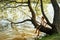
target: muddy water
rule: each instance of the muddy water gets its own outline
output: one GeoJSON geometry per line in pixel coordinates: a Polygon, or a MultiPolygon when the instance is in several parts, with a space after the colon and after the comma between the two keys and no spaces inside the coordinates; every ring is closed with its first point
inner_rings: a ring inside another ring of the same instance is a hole
{"type": "MultiPolygon", "coordinates": [[[[0,40],[35,40],[36,36],[37,38],[37,33],[36,35],[35,30],[36,30],[32,24],[28,24],[28,26],[25,22],[25,24],[21,24],[17,25],[13,24],[13,28],[12,28],[10,23],[8,23],[7,22],[8,26],[5,26],[6,23],[2,22],[3,23],[0,22],[1,23],[0,28],[0,40]],[[3,27],[2,24],[4,24],[4,25],[3,27]]],[[[43,36],[44,36],[43,33],[40,32],[40,39],[42,35],[43,36]]],[[[4,19],[4,21],[5,21],[5,20],[4,19]]]]}
{"type": "MultiPolygon", "coordinates": [[[[36,33],[35,35],[35,29],[33,28],[26,28],[24,27],[20,28],[16,28],[16,27],[13,29],[8,29],[4,31],[1,32],[0,30],[0,40],[35,40],[35,39],[37,35],[36,33]]],[[[41,34],[41,33],[40,32],[40,34],[41,34]]]]}

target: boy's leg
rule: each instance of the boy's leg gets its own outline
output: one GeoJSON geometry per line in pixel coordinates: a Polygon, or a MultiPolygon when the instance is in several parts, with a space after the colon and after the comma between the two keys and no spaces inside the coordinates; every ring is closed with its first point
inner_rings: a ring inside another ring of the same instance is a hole
{"type": "Polygon", "coordinates": [[[35,33],[37,33],[38,29],[36,29],[35,33]]]}
{"type": "Polygon", "coordinates": [[[38,25],[35,32],[36,34],[39,28],[38,25]]]}
{"type": "Polygon", "coordinates": [[[39,36],[40,32],[38,28],[38,30],[37,34],[38,32],[37,36],[39,36]]]}

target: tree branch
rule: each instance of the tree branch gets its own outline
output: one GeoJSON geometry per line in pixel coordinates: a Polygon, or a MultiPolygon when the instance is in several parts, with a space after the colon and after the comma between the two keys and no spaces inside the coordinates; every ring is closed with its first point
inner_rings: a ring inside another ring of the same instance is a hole
{"type": "Polygon", "coordinates": [[[16,8],[20,6],[24,6],[24,7],[29,5],[19,5],[17,6],[10,6],[5,8],[16,8]]]}
{"type": "Polygon", "coordinates": [[[27,19],[20,22],[13,22],[7,19],[5,20],[7,20],[13,24],[17,24],[26,22],[27,21],[32,21],[29,19],[27,19]]]}
{"type": "Polygon", "coordinates": [[[41,4],[41,9],[42,13],[45,18],[47,22],[47,24],[51,26],[51,24],[45,14],[43,10],[45,10],[43,8],[43,4],[42,0],[40,0],[41,4]]]}
{"type": "MultiPolygon", "coordinates": [[[[2,7],[0,8],[5,8],[5,6],[6,6],[10,3],[14,2],[17,3],[22,4],[26,3],[27,4],[29,2],[19,2],[13,1],[10,1],[6,2],[6,4],[2,7]]],[[[16,8],[20,6],[29,6],[27,5],[19,5],[17,6],[16,6],[12,7],[14,6],[6,7],[7,8],[16,8]]],[[[1,0],[0,2],[2,2],[1,0]]]]}
{"type": "Polygon", "coordinates": [[[35,12],[33,10],[31,6],[30,0],[28,0],[28,6],[31,12],[32,18],[34,18],[35,21],[36,15],[35,17],[35,12]]]}
{"type": "Polygon", "coordinates": [[[32,9],[30,0],[28,0],[28,6],[31,12],[32,18],[31,16],[31,20],[32,24],[36,27],[35,28],[40,25],[36,22],[36,16],[34,10],[32,9]]]}
{"type": "Polygon", "coordinates": [[[32,21],[30,19],[26,19],[26,20],[19,22],[13,24],[16,24],[23,23],[27,21],[32,21]]]}

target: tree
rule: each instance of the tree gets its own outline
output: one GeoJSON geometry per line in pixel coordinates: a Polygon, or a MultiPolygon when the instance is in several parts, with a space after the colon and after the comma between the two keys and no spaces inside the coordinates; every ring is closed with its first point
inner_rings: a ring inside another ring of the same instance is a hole
{"type": "MultiPolygon", "coordinates": [[[[43,3],[43,2],[44,1],[40,0],[41,6],[40,4],[41,8],[41,11],[46,20],[48,25],[52,27],[52,29],[42,26],[44,25],[39,25],[37,20],[36,19],[36,14],[33,9],[31,5],[31,1],[32,0],[28,0],[27,2],[23,2],[11,1],[7,1],[9,2],[7,3],[4,3],[6,4],[2,7],[3,9],[8,8],[15,8],[21,6],[28,6],[30,10],[32,17],[29,17],[32,19],[26,19],[20,22],[12,22],[11,20],[5,19],[8,20],[10,23],[11,21],[11,27],[12,25],[12,24],[16,24],[23,23],[27,21],[29,21],[36,27],[34,28],[40,27],[40,29],[39,30],[48,34],[52,34],[57,32],[58,31],[59,33],[60,29],[59,30],[60,26],[60,24],[59,26],[60,22],[59,20],[60,20],[59,18],[60,16],[59,12],[60,14],[59,10],[60,10],[58,5],[56,1],[57,0],[52,1],[54,0],[51,0],[52,6],[53,4],[54,12],[54,20],[52,24],[50,23],[44,12],[43,3]],[[15,6],[17,5],[13,6],[7,6],[6,8],[6,5],[8,5],[8,3],[11,3],[13,2],[18,3],[27,3],[29,5],[21,5],[15,6]],[[58,13],[58,14],[57,15],[57,13],[58,13]]],[[[2,1],[0,1],[0,2],[4,2],[2,1]]],[[[32,2],[36,2],[35,3],[37,2],[33,1],[32,2]]],[[[22,0],[20,0],[20,1],[21,1],[22,0]]],[[[12,26],[12,28],[13,28],[13,27],[12,26]]]]}

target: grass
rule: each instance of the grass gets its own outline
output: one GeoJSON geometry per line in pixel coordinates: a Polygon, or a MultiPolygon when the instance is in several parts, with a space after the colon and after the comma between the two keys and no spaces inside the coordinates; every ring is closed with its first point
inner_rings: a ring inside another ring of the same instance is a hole
{"type": "Polygon", "coordinates": [[[40,40],[60,40],[60,34],[54,34],[52,35],[46,36],[41,39],[37,39],[40,40]]]}

